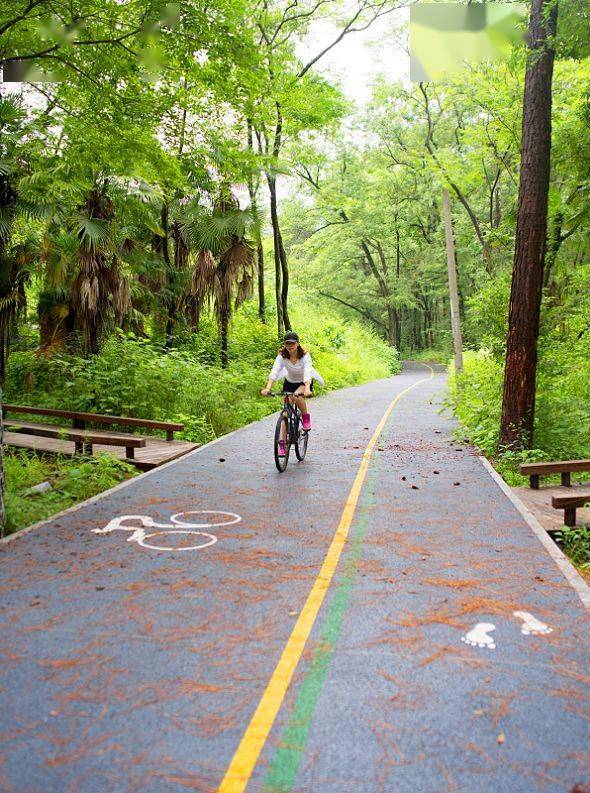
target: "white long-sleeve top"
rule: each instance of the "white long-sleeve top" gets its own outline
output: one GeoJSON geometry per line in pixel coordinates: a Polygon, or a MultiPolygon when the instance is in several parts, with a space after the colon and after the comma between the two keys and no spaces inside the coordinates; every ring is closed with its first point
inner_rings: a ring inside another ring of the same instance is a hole
{"type": "Polygon", "coordinates": [[[305,382],[313,379],[317,380],[320,384],[324,384],[324,380],[313,366],[311,356],[308,351],[304,356],[295,363],[291,362],[290,358],[283,358],[281,354],[278,354],[270,371],[269,378],[275,381],[284,377],[291,382],[305,382]]]}

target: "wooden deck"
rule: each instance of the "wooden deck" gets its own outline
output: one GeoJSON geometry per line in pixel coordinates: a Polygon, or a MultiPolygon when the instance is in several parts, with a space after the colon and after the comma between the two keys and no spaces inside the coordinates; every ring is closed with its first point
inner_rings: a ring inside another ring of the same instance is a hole
{"type": "MultiPolygon", "coordinates": [[[[168,441],[162,438],[156,437],[140,436],[146,439],[146,447],[135,449],[135,458],[126,460],[144,472],[170,461],[178,458],[197,448],[200,444],[179,440],[168,441]]],[[[6,431],[4,431],[4,444],[12,447],[27,448],[39,453],[59,453],[69,456],[73,456],[75,448],[73,441],[41,437],[6,431]]],[[[126,459],[125,447],[120,447],[95,444],[93,448],[94,455],[101,453],[106,453],[120,459],[126,459]]],[[[117,435],[117,432],[109,432],[108,435],[117,435]]],[[[127,435],[121,432],[121,436],[127,435]]]]}
{"type": "MultiPolygon", "coordinates": [[[[563,527],[564,514],[563,510],[553,508],[551,504],[551,496],[575,495],[578,490],[583,490],[587,491],[590,487],[590,483],[576,483],[568,488],[556,485],[550,486],[540,486],[538,490],[527,487],[512,487],[513,491],[533,514],[546,531],[556,531],[563,527]]],[[[590,525],[590,508],[576,510],[576,521],[578,525],[590,525]]]]}

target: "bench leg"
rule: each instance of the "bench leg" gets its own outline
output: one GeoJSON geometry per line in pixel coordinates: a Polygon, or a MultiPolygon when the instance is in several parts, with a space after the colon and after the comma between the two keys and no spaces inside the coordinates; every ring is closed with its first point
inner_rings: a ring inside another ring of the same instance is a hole
{"type": "Polygon", "coordinates": [[[569,507],[564,510],[564,522],[566,526],[571,527],[576,527],[576,508],[569,507]]]}
{"type": "Polygon", "coordinates": [[[93,452],[93,448],[92,443],[85,443],[84,446],[84,453],[88,456],[92,456],[93,452]]]}
{"type": "Polygon", "coordinates": [[[134,447],[126,447],[126,458],[129,459],[134,459],[134,447]]]}
{"type": "Polygon", "coordinates": [[[539,489],[539,474],[535,474],[530,476],[530,487],[533,489],[539,489]]]}
{"type": "Polygon", "coordinates": [[[571,476],[570,472],[565,472],[561,474],[561,482],[562,486],[565,486],[570,487],[571,485],[571,476]]]}
{"type": "Polygon", "coordinates": [[[75,453],[78,454],[83,454],[83,445],[81,441],[75,441],[75,453]]]}

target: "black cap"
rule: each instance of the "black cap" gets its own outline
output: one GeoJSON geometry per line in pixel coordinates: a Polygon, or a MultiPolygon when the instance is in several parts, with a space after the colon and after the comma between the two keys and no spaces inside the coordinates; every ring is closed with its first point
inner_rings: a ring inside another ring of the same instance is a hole
{"type": "Polygon", "coordinates": [[[290,341],[294,341],[299,342],[299,339],[298,334],[293,331],[287,331],[285,334],[284,340],[285,342],[290,341]]]}

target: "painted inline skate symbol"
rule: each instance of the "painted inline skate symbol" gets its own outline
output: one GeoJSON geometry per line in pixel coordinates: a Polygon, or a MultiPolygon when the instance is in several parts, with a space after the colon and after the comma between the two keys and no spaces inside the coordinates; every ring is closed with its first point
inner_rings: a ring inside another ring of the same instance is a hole
{"type": "MultiPolygon", "coordinates": [[[[475,624],[473,628],[460,638],[463,643],[476,647],[491,649],[496,649],[496,644],[493,637],[489,635],[497,627],[491,623],[480,622],[475,624]]],[[[512,615],[521,621],[521,633],[526,636],[540,636],[552,633],[553,629],[526,611],[514,611],[512,615]]]]}

